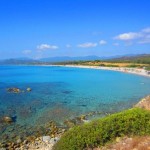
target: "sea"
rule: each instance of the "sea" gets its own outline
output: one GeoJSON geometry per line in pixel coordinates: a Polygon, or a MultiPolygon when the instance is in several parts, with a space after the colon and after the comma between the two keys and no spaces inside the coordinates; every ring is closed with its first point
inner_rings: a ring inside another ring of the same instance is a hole
{"type": "Polygon", "coordinates": [[[44,127],[45,124],[50,121],[54,121],[61,126],[63,126],[65,120],[74,118],[81,115],[85,115],[92,112],[99,112],[100,116],[93,116],[87,119],[95,119],[96,117],[100,117],[127,109],[131,108],[142,98],[150,94],[150,78],[133,74],[126,73],[114,71],[83,68],[66,67],[58,66],[0,66],[0,142],[7,139],[11,141],[14,137],[19,136],[29,136],[36,132],[39,127],[44,127]],[[13,118],[14,123],[10,124],[3,123],[3,118],[7,116],[13,118]],[[8,89],[10,88],[19,88],[21,92],[17,93],[9,92],[8,89]],[[31,91],[27,91],[27,87],[31,89],[31,91]]]}

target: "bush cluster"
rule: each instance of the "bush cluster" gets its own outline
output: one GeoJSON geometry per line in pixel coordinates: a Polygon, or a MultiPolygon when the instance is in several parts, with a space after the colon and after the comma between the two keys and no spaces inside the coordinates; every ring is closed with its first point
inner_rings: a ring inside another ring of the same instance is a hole
{"type": "Polygon", "coordinates": [[[71,129],[65,133],[57,144],[55,145],[54,150],[82,150],[86,148],[91,148],[99,146],[102,146],[107,143],[111,141],[117,137],[121,137],[125,135],[131,136],[132,135],[146,135],[150,134],[150,113],[149,111],[138,108],[135,108],[128,110],[108,116],[104,118],[92,121],[92,122],[79,126],[77,126],[71,129]]]}

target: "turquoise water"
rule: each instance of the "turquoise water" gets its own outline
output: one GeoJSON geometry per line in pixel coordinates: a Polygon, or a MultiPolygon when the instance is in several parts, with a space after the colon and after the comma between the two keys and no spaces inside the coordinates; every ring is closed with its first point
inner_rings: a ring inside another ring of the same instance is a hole
{"type": "MultiPolygon", "coordinates": [[[[124,73],[105,70],[88,69],[61,67],[33,66],[0,66],[0,117],[7,116],[15,117],[15,122],[13,126],[19,125],[21,126],[25,126],[24,130],[29,126],[35,126],[44,124],[48,121],[53,120],[59,123],[59,124],[63,124],[64,120],[70,118],[84,114],[94,111],[99,111],[103,113],[107,112],[111,113],[119,111],[131,107],[139,101],[139,99],[149,94],[150,94],[150,78],[131,74],[124,73]],[[25,91],[17,94],[13,93],[8,93],[6,89],[12,87],[17,87],[25,91]],[[26,88],[30,87],[33,90],[30,92],[26,92],[26,88]]],[[[0,124],[0,135],[7,133],[7,128],[0,124]]]]}

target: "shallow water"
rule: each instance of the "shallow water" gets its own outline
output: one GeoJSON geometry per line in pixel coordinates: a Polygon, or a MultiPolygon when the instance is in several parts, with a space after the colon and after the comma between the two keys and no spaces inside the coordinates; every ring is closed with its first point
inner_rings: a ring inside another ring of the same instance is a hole
{"type": "MultiPolygon", "coordinates": [[[[13,135],[18,133],[18,129],[14,132],[14,128],[23,127],[20,132],[24,132],[28,127],[33,126],[33,128],[36,126],[40,126],[51,120],[53,120],[62,125],[65,120],[69,118],[73,118],[82,114],[86,114],[93,111],[98,111],[103,113],[108,112],[113,113],[124,109],[129,108],[139,101],[139,99],[149,94],[150,94],[150,78],[131,74],[124,73],[105,70],[88,69],[61,67],[33,66],[0,66],[0,119],[4,116],[10,116],[15,118],[15,123],[6,127],[0,123],[0,135],[7,135],[9,131],[9,137],[13,132],[13,135]],[[6,89],[11,87],[16,87],[20,88],[23,92],[17,94],[15,93],[8,93],[6,89]],[[32,90],[31,92],[27,92],[26,90],[29,86],[32,90]],[[13,129],[10,129],[12,125],[13,129]]],[[[32,133],[32,128],[30,132],[32,133]]]]}

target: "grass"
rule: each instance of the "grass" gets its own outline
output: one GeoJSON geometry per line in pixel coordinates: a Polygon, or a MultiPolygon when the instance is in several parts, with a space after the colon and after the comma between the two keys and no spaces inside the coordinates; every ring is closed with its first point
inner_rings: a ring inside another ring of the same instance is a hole
{"type": "MultiPolygon", "coordinates": [[[[119,150],[134,150],[132,149],[141,150],[147,150],[148,148],[149,146],[150,148],[150,136],[135,136],[133,137],[125,137],[121,139],[117,142],[116,142],[109,144],[102,148],[104,150],[108,150],[112,149],[119,150]]],[[[98,147],[97,150],[100,150],[98,147]]],[[[89,148],[88,150],[90,150],[89,148]]]]}
{"type": "Polygon", "coordinates": [[[104,118],[96,120],[81,126],[77,126],[71,129],[63,135],[59,142],[55,145],[54,150],[82,150],[86,148],[92,148],[105,145],[107,143],[113,140],[117,137],[122,137],[126,135],[128,136],[143,135],[149,135],[150,133],[150,113],[149,111],[138,108],[135,108],[128,110],[108,116],[104,118]]]}

